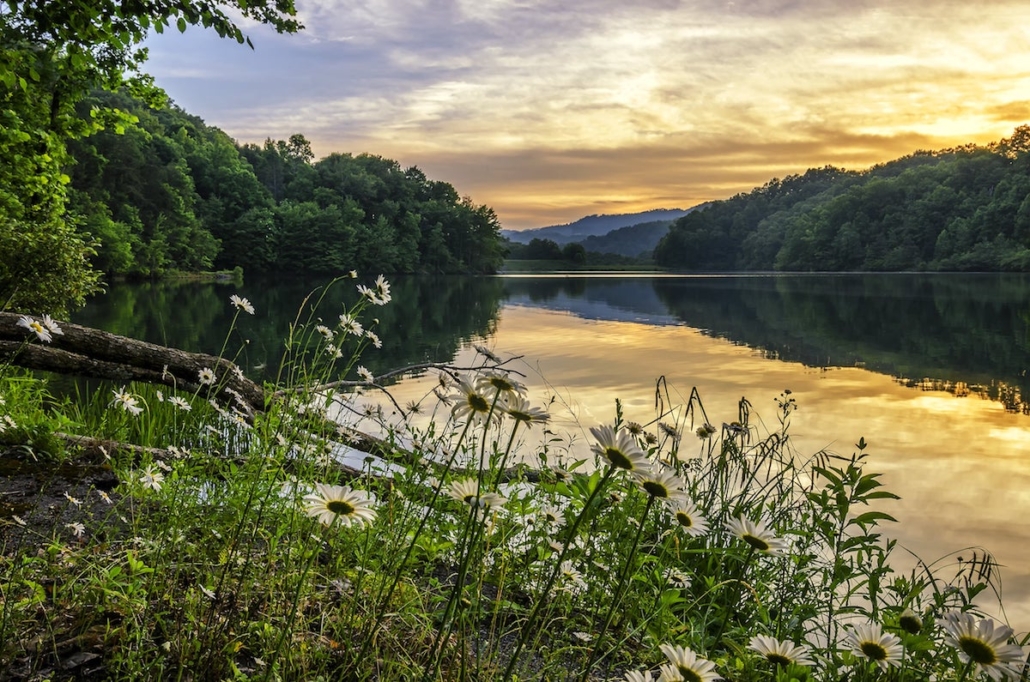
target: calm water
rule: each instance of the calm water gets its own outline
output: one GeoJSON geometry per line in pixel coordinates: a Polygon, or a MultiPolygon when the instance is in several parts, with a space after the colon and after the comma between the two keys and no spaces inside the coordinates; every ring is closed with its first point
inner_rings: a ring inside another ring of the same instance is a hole
{"type": "MultiPolygon", "coordinates": [[[[890,533],[927,561],[955,551],[940,570],[953,573],[958,554],[969,558],[972,545],[990,549],[1001,564],[1008,619],[1018,631],[1030,629],[1030,480],[1030,276],[883,275],[708,277],[555,275],[484,278],[409,278],[393,280],[394,303],[375,310],[384,347],[361,360],[374,372],[424,361],[470,361],[472,342],[484,344],[503,356],[517,355],[534,403],[554,398],[555,427],[581,449],[588,427],[613,420],[615,398],[622,399],[628,419],[647,423],[654,415],[655,379],[665,376],[673,400],[685,400],[696,385],[713,424],[735,419],[741,396],[751,401],[756,419],[775,424],[775,397],[789,388],[801,407],[791,420],[795,445],[806,455],[824,448],[847,455],[861,436],[868,441],[872,469],[884,472],[883,482],[904,499],[884,507],[901,521],[890,533]]],[[[235,344],[249,340],[241,362],[256,376],[273,371],[285,331],[316,282],[249,281],[244,285],[160,283],[116,286],[74,317],[76,322],[187,349],[218,352],[233,316],[227,300],[232,292],[250,298],[259,314],[241,318],[235,344]]],[[[315,313],[331,322],[356,295],[351,282],[330,292],[315,313]]],[[[400,402],[423,397],[433,378],[408,378],[392,387],[400,402]]]]}

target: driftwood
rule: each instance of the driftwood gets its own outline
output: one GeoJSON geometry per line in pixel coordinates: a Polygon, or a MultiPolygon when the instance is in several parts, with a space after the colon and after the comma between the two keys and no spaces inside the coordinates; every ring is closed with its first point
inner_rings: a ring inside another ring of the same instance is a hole
{"type": "Polygon", "coordinates": [[[261,386],[246,378],[231,361],[206,354],[189,352],[149,343],[67,322],[60,323],[61,334],[53,334],[50,343],[40,342],[32,331],[17,324],[21,316],[13,313],[0,313],[0,363],[57,373],[127,382],[134,381],[162,385],[190,392],[212,388],[212,398],[226,404],[242,400],[251,412],[265,409],[265,391],[261,386]],[[211,370],[216,378],[210,386],[200,383],[201,372],[206,369],[211,370]]]}
{"type": "MultiPolygon", "coordinates": [[[[68,322],[59,323],[61,333],[52,333],[50,342],[42,342],[33,331],[18,324],[22,315],[0,312],[0,365],[14,365],[35,370],[122,382],[143,382],[206,395],[223,404],[241,408],[248,418],[267,409],[271,401],[286,399],[298,389],[267,390],[250,379],[230,360],[150,343],[68,322]],[[203,370],[214,372],[214,383],[201,383],[203,370]]],[[[370,385],[361,381],[339,381],[309,388],[314,391],[361,386],[382,390],[399,410],[403,411],[380,381],[399,375],[435,369],[457,376],[459,372],[479,370],[483,367],[463,367],[442,363],[425,363],[396,369],[380,376],[370,385]]],[[[76,435],[58,434],[61,438],[91,454],[100,453],[101,449],[129,451],[138,456],[146,453],[157,460],[168,456],[165,451],[114,441],[108,441],[76,435]]],[[[362,448],[386,460],[411,465],[423,459],[418,452],[394,452],[383,440],[348,429],[351,438],[362,448]]],[[[539,480],[539,472],[521,467],[513,467],[502,472],[501,480],[539,480]]],[[[487,368],[522,375],[503,366],[517,357],[498,362],[487,368]]],[[[362,475],[361,471],[340,463],[339,467],[346,476],[362,475]]],[[[327,422],[319,430],[332,433],[339,424],[327,422]]],[[[40,316],[29,316],[32,320],[41,321],[40,316]]]]}

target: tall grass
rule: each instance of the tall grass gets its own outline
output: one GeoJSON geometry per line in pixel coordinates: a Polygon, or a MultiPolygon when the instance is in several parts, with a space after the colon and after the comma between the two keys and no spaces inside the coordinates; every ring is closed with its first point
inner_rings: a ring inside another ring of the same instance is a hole
{"type": "Polygon", "coordinates": [[[983,616],[974,598],[992,584],[990,561],[951,576],[931,563],[903,572],[892,567],[896,545],[882,535],[893,496],[866,467],[868,446],[861,440],[852,453],[797,453],[789,436],[794,399],[782,394],[772,430],[755,425],[746,399],[726,423],[709,419],[696,389],[684,405],[661,403],[652,421],[643,425],[627,421],[616,395],[611,424],[594,426],[590,460],[573,462],[538,444],[547,414],[527,401],[522,384],[488,353],[467,373],[440,372],[430,418],[392,425],[366,458],[341,460],[355,434],[340,423],[354,405],[354,387],[376,388],[376,379],[358,371],[361,356],[376,339],[353,323],[368,325],[368,306],[389,303],[389,285],[380,279],[340,321],[352,332],[311,317],[317,295],[304,303],[286,342],[280,377],[260,411],[216,401],[219,379],[193,394],[129,385],[55,404],[42,381],[6,368],[0,382],[5,458],[41,470],[84,459],[53,435],[65,431],[146,447],[102,449],[94,464],[113,473],[118,484],[102,490],[90,476],[40,477],[23,506],[4,511],[0,571],[0,680],[94,674],[100,679],[197,680],[647,680],[821,680],[1025,678],[1025,655],[1008,628],[983,616]],[[387,476],[382,460],[396,463],[387,476]]]}

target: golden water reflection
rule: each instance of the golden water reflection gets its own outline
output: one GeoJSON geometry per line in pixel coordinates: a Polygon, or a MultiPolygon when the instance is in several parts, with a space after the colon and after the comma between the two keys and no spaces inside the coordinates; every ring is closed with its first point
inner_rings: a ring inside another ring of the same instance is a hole
{"type": "MultiPolygon", "coordinates": [[[[621,399],[627,419],[645,423],[654,417],[655,379],[665,375],[673,398],[685,403],[693,386],[697,387],[713,425],[735,420],[739,400],[746,395],[753,406],[752,423],[777,424],[776,398],[788,388],[800,407],[792,417],[791,435],[800,453],[810,454],[823,449],[849,456],[861,436],[867,439],[871,470],[882,471],[884,484],[903,499],[881,506],[900,521],[888,533],[928,562],[952,552],[970,558],[969,546],[989,549],[1001,565],[1007,618],[1017,631],[1030,630],[1030,523],[1030,433],[1025,415],[1007,412],[1001,402],[905,386],[888,376],[856,368],[815,369],[798,363],[768,359],[759,351],[707,336],[693,328],[583,319],[567,313],[519,305],[505,305],[487,345],[503,357],[520,354],[531,401],[540,404],[557,394],[555,430],[571,434],[581,451],[588,443],[587,428],[613,420],[615,399],[621,399]]],[[[422,396],[431,378],[407,380],[394,389],[401,402],[422,396]]],[[[474,351],[466,347],[455,362],[472,362],[474,351]]],[[[899,565],[910,561],[902,550],[894,554],[899,565]]],[[[952,558],[941,571],[950,575],[956,565],[952,558]]]]}

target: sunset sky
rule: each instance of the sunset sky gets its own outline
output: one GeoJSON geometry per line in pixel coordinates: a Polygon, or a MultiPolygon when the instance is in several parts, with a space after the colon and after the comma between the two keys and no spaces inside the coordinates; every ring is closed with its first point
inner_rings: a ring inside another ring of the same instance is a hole
{"type": "Polygon", "coordinates": [[[247,26],[255,51],[198,28],[153,37],[148,71],[179,105],[243,143],[305,134],[319,157],[333,152],[372,153],[422,168],[431,178],[451,182],[460,193],[495,209],[504,228],[517,229],[569,222],[585,215],[689,206],[748,190],[770,179],[826,164],[859,169],[918,150],[999,139],[1030,119],[1030,4],[1024,0],[961,2],[929,0],[771,0],[741,1],[607,0],[547,2],[536,0],[370,0],[361,3],[332,0],[296,0],[305,31],[282,37],[262,26],[247,26]]]}

